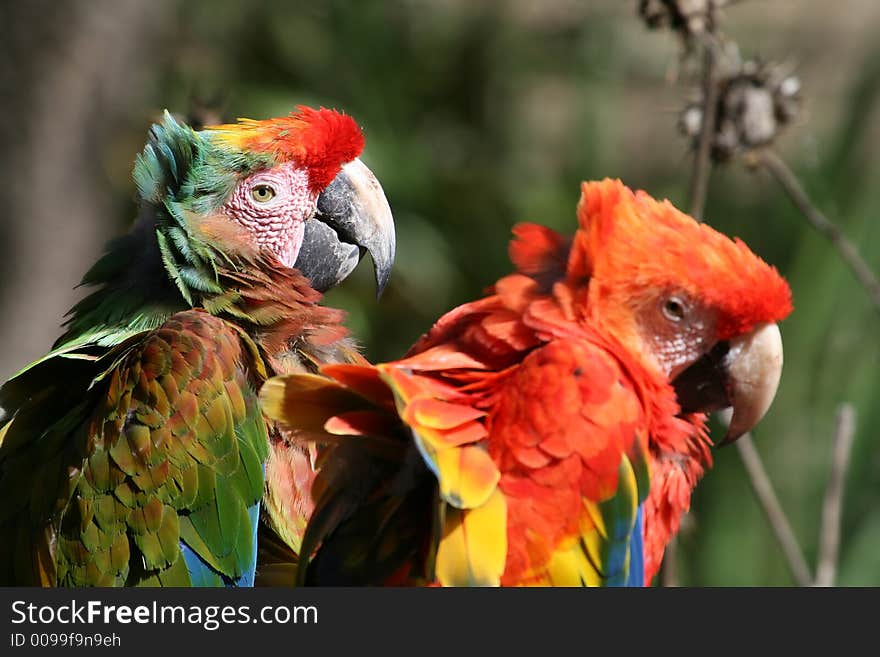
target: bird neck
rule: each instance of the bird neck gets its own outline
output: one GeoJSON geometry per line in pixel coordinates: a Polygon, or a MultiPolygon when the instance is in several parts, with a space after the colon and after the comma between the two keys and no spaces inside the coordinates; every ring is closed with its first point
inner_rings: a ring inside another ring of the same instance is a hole
{"type": "Polygon", "coordinates": [[[64,335],[56,342],[55,347],[89,344],[111,347],[138,333],[158,327],[175,313],[190,308],[201,308],[240,327],[258,344],[271,367],[278,373],[301,368],[311,362],[352,361],[357,350],[343,325],[344,312],[319,306],[321,294],[311,288],[309,281],[296,270],[284,267],[272,259],[254,251],[253,247],[227,235],[223,241],[231,246],[221,254],[201,239],[198,248],[184,250],[166,231],[166,223],[153,206],[146,206],[129,233],[109,243],[104,254],[84,276],[82,284],[97,288],[71,310],[64,335]]]}
{"type": "Polygon", "coordinates": [[[203,305],[206,310],[237,325],[252,338],[262,351],[271,369],[276,373],[286,373],[294,371],[315,371],[321,363],[338,362],[352,362],[358,360],[357,348],[344,325],[345,311],[318,305],[323,295],[311,288],[309,281],[297,270],[284,267],[275,261],[260,256],[255,260],[243,264],[233,261],[231,266],[218,267],[218,280],[223,291],[216,294],[204,294],[203,305]]]}

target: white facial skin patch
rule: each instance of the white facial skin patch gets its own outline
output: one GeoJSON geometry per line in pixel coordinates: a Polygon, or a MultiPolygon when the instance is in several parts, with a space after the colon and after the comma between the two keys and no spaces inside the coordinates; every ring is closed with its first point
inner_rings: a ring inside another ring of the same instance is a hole
{"type": "Polygon", "coordinates": [[[683,295],[674,297],[682,309],[682,316],[674,321],[661,310],[666,297],[662,297],[658,306],[649,307],[643,321],[643,333],[648,341],[650,351],[665,375],[670,379],[674,378],[703,355],[714,344],[715,326],[714,314],[694,304],[685,301],[683,295]]]}
{"type": "Polygon", "coordinates": [[[704,326],[698,322],[691,326],[681,327],[680,331],[671,335],[651,336],[654,344],[654,352],[665,373],[669,378],[673,378],[689,365],[696,361],[707,350],[708,338],[704,326]]]}
{"type": "Polygon", "coordinates": [[[285,267],[293,267],[302,244],[306,222],[315,213],[317,194],[309,191],[308,171],[296,167],[289,162],[271,169],[253,174],[239,183],[223,207],[224,213],[247,230],[258,246],[274,254],[285,267]]]}

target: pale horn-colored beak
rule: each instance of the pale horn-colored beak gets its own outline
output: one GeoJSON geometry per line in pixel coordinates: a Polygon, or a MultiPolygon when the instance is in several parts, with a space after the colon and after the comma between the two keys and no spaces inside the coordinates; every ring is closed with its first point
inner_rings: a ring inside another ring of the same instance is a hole
{"type": "Polygon", "coordinates": [[[731,443],[749,431],[764,417],[774,398],[779,384],[783,362],[783,352],[781,335],[777,324],[762,324],[750,333],[730,340],[730,348],[724,359],[725,368],[727,373],[728,395],[733,411],[727,433],[721,444],[731,443]]]}

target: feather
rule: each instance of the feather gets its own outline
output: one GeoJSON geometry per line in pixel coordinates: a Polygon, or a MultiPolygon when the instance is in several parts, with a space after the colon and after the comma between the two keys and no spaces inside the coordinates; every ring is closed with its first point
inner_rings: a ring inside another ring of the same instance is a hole
{"type": "Polygon", "coordinates": [[[480,506],[464,510],[452,509],[447,512],[443,537],[440,542],[436,559],[436,574],[440,583],[447,586],[498,586],[505,565],[507,550],[506,515],[506,504],[504,495],[496,489],[480,506]]]}

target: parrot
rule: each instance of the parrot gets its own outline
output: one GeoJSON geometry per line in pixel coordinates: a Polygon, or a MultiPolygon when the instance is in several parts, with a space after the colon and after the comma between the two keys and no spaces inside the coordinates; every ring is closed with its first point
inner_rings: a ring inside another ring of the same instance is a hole
{"type": "Polygon", "coordinates": [[[309,472],[310,454],[296,447],[261,412],[257,391],[269,376],[296,371],[316,371],[319,363],[363,361],[344,326],[344,312],[319,305],[322,292],[342,281],[369,251],[380,292],[388,281],[396,244],[391,210],[380,183],[360,158],[366,140],[353,117],[337,110],[300,106],[286,116],[193,128],[167,112],[153,125],[132,170],[140,208],[129,232],[112,241],[81,281],[92,290],[70,310],[63,334],[46,355],[22,370],[0,389],[0,584],[36,586],[253,586],[262,532],[291,548],[310,508],[308,499],[292,500],[285,482],[309,472]],[[294,510],[273,503],[282,497],[294,510]]]}
{"type": "Polygon", "coordinates": [[[732,442],[755,426],[768,410],[782,375],[782,342],[778,323],[792,311],[791,290],[782,276],[738,239],[732,239],[642,191],[633,191],[617,179],[583,182],[573,237],[534,223],[516,224],[509,251],[515,272],[499,279],[481,298],[448,311],[400,360],[377,364],[327,364],[317,372],[272,376],[259,393],[265,413],[305,440],[321,444],[312,490],[315,506],[302,541],[297,582],[306,585],[543,586],[649,586],[659,568],[666,545],[676,533],[695,486],[713,462],[707,413],[732,407],[732,418],[722,443],[732,442]]]}

